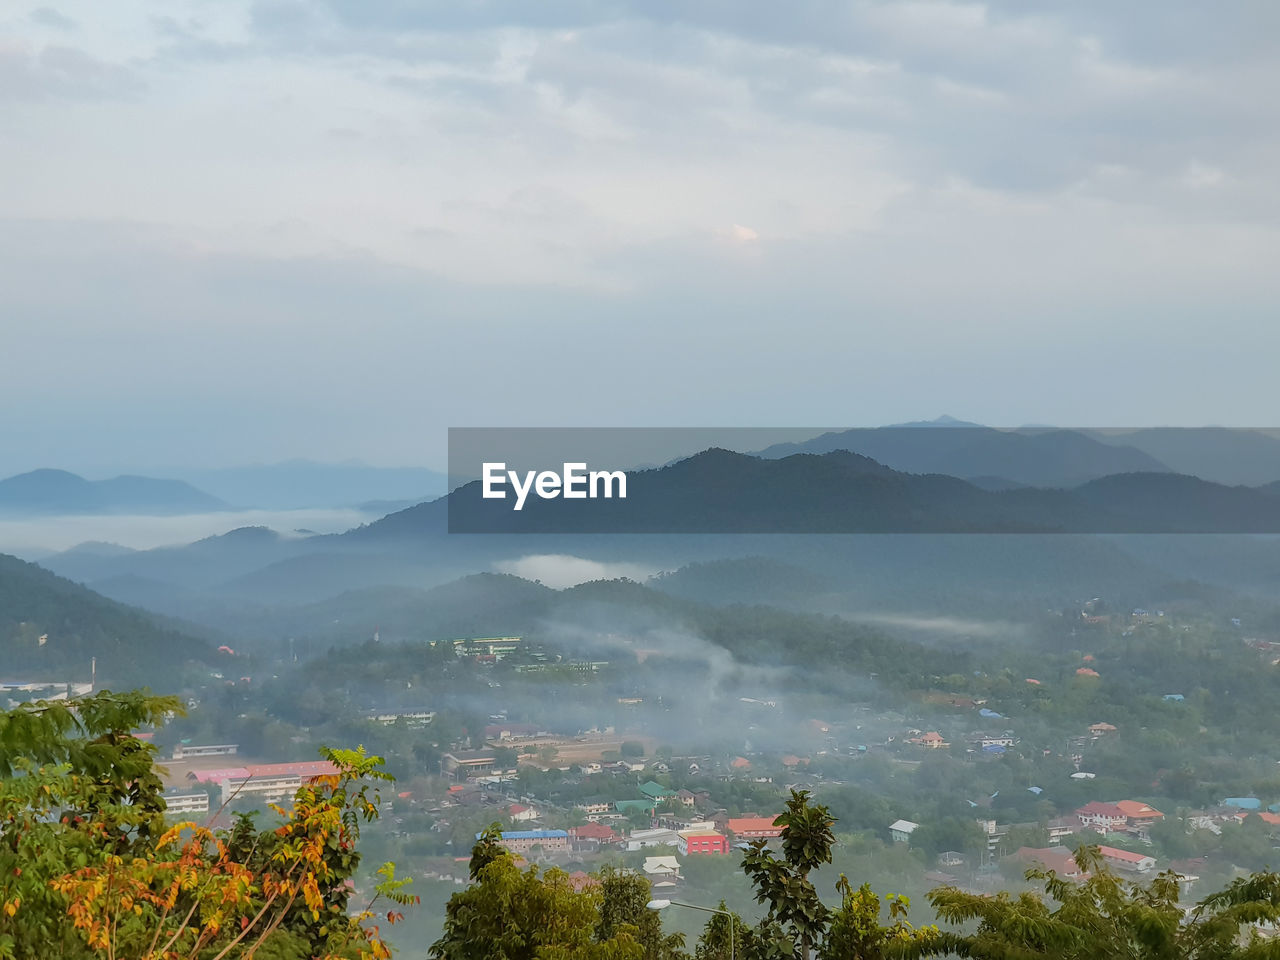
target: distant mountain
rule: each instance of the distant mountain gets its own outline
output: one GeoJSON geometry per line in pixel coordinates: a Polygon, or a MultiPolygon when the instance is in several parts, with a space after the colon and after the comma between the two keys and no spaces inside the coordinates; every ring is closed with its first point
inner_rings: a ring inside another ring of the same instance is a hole
{"type": "Polygon", "coordinates": [[[5,680],[88,681],[91,658],[97,658],[98,680],[104,684],[169,684],[187,661],[212,661],[215,655],[212,644],[157,621],[151,614],[112,601],[37,566],[6,555],[0,555],[0,658],[5,680]]]}
{"type": "Polygon", "coordinates": [[[301,459],[273,464],[215,469],[175,471],[179,475],[241,508],[288,509],[351,507],[375,501],[409,501],[416,503],[443,495],[447,490],[447,478],[444,474],[421,468],[381,468],[356,462],[329,464],[301,459]]]}
{"type": "Polygon", "coordinates": [[[1135,431],[1094,431],[1089,434],[1102,443],[1121,445],[1140,450],[1154,457],[1176,472],[1223,484],[1257,486],[1280,481],[1280,439],[1275,433],[1258,430],[1213,427],[1199,428],[1170,428],[1143,428],[1135,431]]]}
{"type": "MultiPolygon", "coordinates": [[[[714,448],[662,469],[628,474],[628,498],[577,500],[529,498],[519,513],[506,501],[482,499],[479,481],[468,484],[449,495],[450,530],[473,533],[1112,533],[1280,532],[1280,500],[1254,489],[1213,484],[1190,477],[1158,472],[1128,473],[1101,478],[1072,490],[1025,487],[991,492],[951,476],[901,473],[866,457],[844,451],[766,459],[714,448]]],[[[410,517],[419,507],[371,525],[370,530],[410,517]]]]}
{"type": "Polygon", "coordinates": [[[799,453],[823,454],[838,450],[849,450],[871,458],[895,470],[919,474],[940,474],[960,478],[998,478],[1011,484],[1044,487],[1069,487],[1106,475],[1131,472],[1158,472],[1170,470],[1161,460],[1133,447],[1105,442],[1079,432],[1067,430],[1008,431],[959,422],[939,426],[936,422],[858,429],[827,433],[800,443],[775,445],[760,452],[760,457],[779,458],[799,453]]]}
{"type": "Polygon", "coordinates": [[[136,476],[121,476],[101,481],[91,481],[67,471],[52,469],[39,469],[0,480],[0,514],[27,516],[40,515],[73,515],[127,513],[163,515],[217,511],[226,509],[228,504],[182,481],[136,476]]]}

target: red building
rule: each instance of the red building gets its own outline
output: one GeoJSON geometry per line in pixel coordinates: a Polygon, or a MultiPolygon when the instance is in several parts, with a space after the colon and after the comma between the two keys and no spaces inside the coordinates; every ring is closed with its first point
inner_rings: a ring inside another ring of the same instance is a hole
{"type": "Polygon", "coordinates": [[[680,855],[729,854],[729,839],[719,832],[706,830],[691,830],[679,832],[677,849],[680,855]]]}

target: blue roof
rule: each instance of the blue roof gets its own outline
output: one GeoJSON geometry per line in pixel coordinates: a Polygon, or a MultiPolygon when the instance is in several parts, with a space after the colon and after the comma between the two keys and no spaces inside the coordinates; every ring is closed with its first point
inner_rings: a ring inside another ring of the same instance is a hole
{"type": "Polygon", "coordinates": [[[1224,806],[1229,806],[1247,810],[1257,810],[1261,808],[1261,804],[1260,800],[1256,798],[1247,797],[1245,798],[1226,798],[1223,802],[1224,806]]]}
{"type": "Polygon", "coordinates": [[[987,718],[1003,718],[1002,714],[986,708],[979,709],[980,716],[987,718]]]}
{"type": "Polygon", "coordinates": [[[994,753],[1002,753],[1006,752],[1006,746],[995,744],[989,744],[981,748],[983,752],[994,753]]]}
{"type": "Polygon", "coordinates": [[[1184,695],[1178,694],[1167,694],[1163,696],[1163,700],[1170,701],[1184,701],[1184,695]]]}
{"type": "MultiPolygon", "coordinates": [[[[503,839],[538,839],[567,838],[569,834],[565,830],[529,830],[527,831],[505,831],[502,835],[503,839]]],[[[476,833],[476,840],[480,839],[484,835],[481,833],[476,833]]]]}

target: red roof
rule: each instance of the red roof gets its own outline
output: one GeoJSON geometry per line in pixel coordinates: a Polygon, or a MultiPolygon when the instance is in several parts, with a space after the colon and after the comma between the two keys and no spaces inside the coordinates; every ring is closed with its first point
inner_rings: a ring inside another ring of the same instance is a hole
{"type": "Polygon", "coordinates": [[[1078,816],[1098,816],[1116,819],[1127,819],[1128,814],[1116,804],[1097,801],[1093,801],[1075,811],[1078,816]]]}
{"type": "Polygon", "coordinates": [[[1154,859],[1147,855],[1126,851],[1121,849],[1103,845],[1099,847],[1101,854],[1106,858],[1136,864],[1145,860],[1154,859]]]}
{"type": "Polygon", "coordinates": [[[1116,801],[1115,806],[1121,810],[1127,817],[1143,819],[1162,819],[1164,814],[1147,804],[1141,802],[1128,800],[1116,801]]]}
{"type": "Polygon", "coordinates": [[[746,817],[742,818],[730,818],[727,822],[727,827],[729,831],[735,834],[770,832],[768,833],[779,834],[782,828],[774,825],[774,818],[764,817],[746,817]]]}
{"type": "Polygon", "coordinates": [[[531,809],[530,807],[520,804],[511,804],[508,808],[509,813],[513,815],[525,812],[531,809]]]}
{"type": "Polygon", "coordinates": [[[1096,677],[1100,676],[1097,671],[1086,667],[1082,667],[1076,670],[1076,674],[1080,676],[1096,677]]]}
{"type": "Polygon", "coordinates": [[[323,760],[246,765],[250,775],[256,777],[290,775],[297,775],[305,778],[336,775],[340,772],[338,767],[330,761],[323,760]]]}
{"type": "Polygon", "coordinates": [[[587,823],[569,830],[570,835],[576,839],[593,839],[605,842],[612,842],[618,839],[618,835],[607,825],[596,823],[587,823]]]}

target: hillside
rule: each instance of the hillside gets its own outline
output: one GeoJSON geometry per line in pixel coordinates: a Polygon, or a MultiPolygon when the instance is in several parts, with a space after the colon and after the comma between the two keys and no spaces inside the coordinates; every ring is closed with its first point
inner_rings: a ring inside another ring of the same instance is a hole
{"type": "Polygon", "coordinates": [[[90,481],[76,474],[57,469],[40,469],[0,480],[0,514],[25,516],[124,513],[155,515],[206,512],[227,509],[226,503],[182,481],[138,476],[122,476],[100,481],[90,481]]]}
{"type": "Polygon", "coordinates": [[[919,474],[943,474],[964,479],[983,478],[987,487],[997,478],[1006,486],[1069,487],[1100,476],[1139,471],[1156,472],[1170,469],[1149,453],[1117,443],[1108,443],[1076,431],[1058,429],[1006,431],[971,424],[946,426],[929,423],[872,428],[861,428],[827,433],[801,443],[776,445],[763,450],[759,456],[776,459],[801,453],[824,454],[839,450],[855,451],[898,471],[919,474]]]}
{"type": "Polygon", "coordinates": [[[91,658],[96,657],[100,685],[157,684],[173,676],[188,661],[213,661],[214,651],[212,644],[162,624],[146,612],[120,604],[30,563],[0,553],[0,660],[4,666],[4,680],[89,680],[91,658]]]}
{"type": "MultiPolygon", "coordinates": [[[[1230,487],[1162,471],[1128,472],[1095,479],[1075,489],[1021,487],[1003,490],[983,489],[951,475],[902,473],[856,453],[796,454],[773,460],[714,448],[659,469],[634,472],[627,477],[627,498],[575,500],[529,498],[518,513],[509,500],[483,499],[479,482],[470,483],[449,494],[449,530],[470,533],[1145,533],[1280,532],[1280,501],[1249,487],[1230,487]]],[[[970,434],[975,430],[947,429],[948,434],[970,434]]]]}

